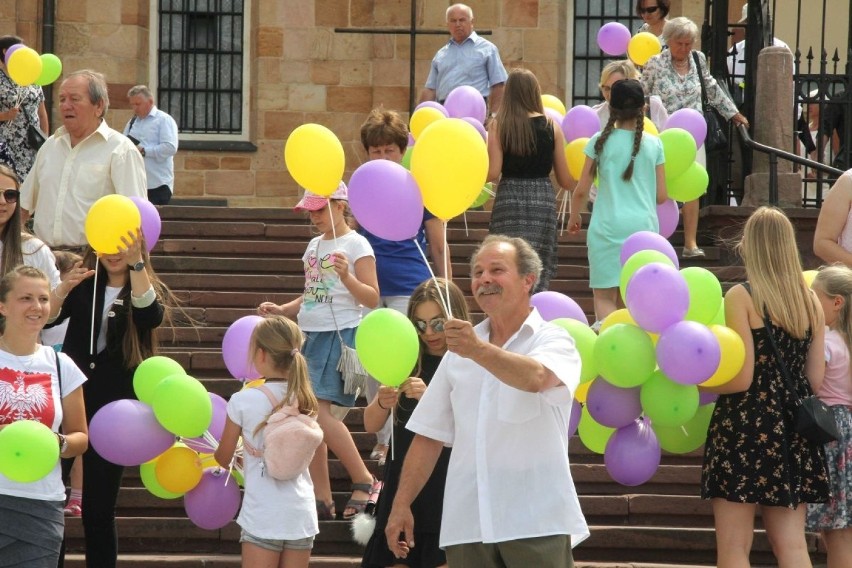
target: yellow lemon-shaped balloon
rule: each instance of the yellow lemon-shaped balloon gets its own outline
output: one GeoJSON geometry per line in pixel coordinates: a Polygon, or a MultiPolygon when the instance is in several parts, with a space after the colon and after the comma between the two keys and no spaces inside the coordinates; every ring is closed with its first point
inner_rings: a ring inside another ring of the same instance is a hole
{"type": "Polygon", "coordinates": [[[292,132],[285,143],[284,156],[287,169],[299,185],[320,196],[329,196],[337,189],[343,176],[345,165],[345,157],[342,144],[334,133],[324,126],[310,123],[299,126],[292,132]]]}
{"type": "Polygon", "coordinates": [[[85,221],[85,232],[87,240],[94,250],[103,254],[117,254],[119,245],[124,247],[121,238],[128,238],[128,232],[134,232],[141,227],[141,215],[137,206],[130,198],[122,195],[112,194],[98,199],[90,208],[85,221]]]}
{"type": "Polygon", "coordinates": [[[631,38],[628,44],[628,56],[633,63],[639,66],[644,66],[651,57],[660,53],[662,49],[659,39],[653,34],[649,32],[640,32],[631,38]]]}
{"type": "Polygon", "coordinates": [[[719,342],[721,354],[720,362],[718,367],[714,374],[700,385],[707,387],[714,387],[722,385],[732,380],[742,368],[745,360],[745,346],[743,340],[737,332],[730,328],[716,324],[708,326],[710,330],[719,342]]]}
{"type": "Polygon", "coordinates": [[[542,94],[542,103],[545,108],[549,108],[558,112],[562,115],[565,115],[566,111],[566,108],[564,104],[560,99],[553,95],[547,94],[542,94]]]}
{"type": "Polygon", "coordinates": [[[162,488],[169,492],[182,494],[194,488],[201,479],[203,473],[198,453],[182,444],[177,444],[157,457],[155,468],[156,478],[162,488]]]}
{"type": "Polygon", "coordinates": [[[421,107],[412,113],[409,123],[409,127],[412,137],[417,141],[425,128],[434,122],[440,120],[447,118],[440,110],[432,107],[421,107]]]}
{"type": "Polygon", "coordinates": [[[573,140],[565,146],[565,152],[568,165],[569,173],[575,180],[579,180],[585,163],[586,156],[584,150],[590,138],[583,137],[573,140]]]}

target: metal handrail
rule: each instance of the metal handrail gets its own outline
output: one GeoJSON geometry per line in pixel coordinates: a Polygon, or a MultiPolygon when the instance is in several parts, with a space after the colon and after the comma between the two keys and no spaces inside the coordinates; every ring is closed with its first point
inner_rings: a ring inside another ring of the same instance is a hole
{"type": "Polygon", "coordinates": [[[777,172],[778,158],[780,157],[791,162],[806,166],[819,171],[839,177],[844,171],[798,155],[790,152],[766,145],[755,141],[751,138],[745,125],[737,123],[736,127],[744,145],[749,148],[769,155],[769,172],[770,176],[769,187],[769,201],[771,205],[778,205],[778,179],[777,172]]]}

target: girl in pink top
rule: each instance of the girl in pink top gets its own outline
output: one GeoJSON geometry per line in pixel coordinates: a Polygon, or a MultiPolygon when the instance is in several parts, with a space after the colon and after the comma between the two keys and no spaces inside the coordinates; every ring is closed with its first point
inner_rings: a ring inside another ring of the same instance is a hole
{"type": "Polygon", "coordinates": [[[852,567],[852,377],[850,373],[850,341],[852,337],[852,269],[840,263],[820,269],[812,285],[822,305],[828,330],[825,335],[825,347],[826,363],[824,380],[816,394],[824,402],[832,408],[841,438],[825,445],[826,460],[831,486],[831,499],[826,503],[808,505],[807,520],[807,530],[821,532],[827,548],[828,568],[852,567]]]}

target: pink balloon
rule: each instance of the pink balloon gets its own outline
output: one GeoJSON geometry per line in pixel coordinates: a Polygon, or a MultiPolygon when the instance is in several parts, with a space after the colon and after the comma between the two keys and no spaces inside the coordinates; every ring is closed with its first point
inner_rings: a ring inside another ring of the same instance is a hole
{"type": "Polygon", "coordinates": [[[5,53],[5,64],[8,65],[10,59],[12,54],[19,49],[20,49],[26,46],[21,43],[17,44],[14,44],[7,49],[5,53]]]}
{"type": "Polygon", "coordinates": [[[613,428],[620,428],[633,423],[642,413],[639,387],[629,388],[622,388],[612,385],[603,378],[599,377],[594,379],[587,393],[586,407],[592,418],[601,425],[613,428]]]}
{"type": "Polygon", "coordinates": [[[184,495],[184,507],[190,520],[200,528],[208,530],[217,530],[229,524],[235,517],[240,505],[240,490],[237,482],[227,471],[219,468],[209,468],[204,470],[200,481],[195,487],[184,495]]]}
{"type": "MultiPolygon", "coordinates": [[[[227,415],[227,401],[216,393],[208,393],[211,400],[213,412],[211,422],[207,429],[210,434],[217,440],[220,440],[223,433],[227,415]]],[[[212,450],[207,442],[201,437],[183,438],[182,441],[190,448],[198,452],[211,452],[212,450]]]]}
{"type": "Polygon", "coordinates": [[[666,122],[664,130],[672,128],[680,128],[686,130],[695,140],[697,148],[704,144],[707,132],[707,125],[704,116],[696,110],[687,108],[680,109],[671,114],[666,122]]]}
{"type": "Polygon", "coordinates": [[[721,349],[717,339],[707,326],[693,321],[681,321],[664,330],[661,334],[657,343],[656,350],[658,364],[663,373],[672,380],[681,384],[690,385],[700,384],[710,378],[720,365],[721,349]]]}
{"type": "Polygon", "coordinates": [[[679,267],[679,261],[673,246],[669,242],[666,238],[659,234],[651,231],[637,231],[628,237],[622,246],[620,254],[620,261],[623,266],[631,256],[637,252],[645,250],[654,250],[662,253],[672,260],[675,267],[679,267]]]}
{"type": "Polygon", "coordinates": [[[542,318],[546,321],[550,321],[560,318],[571,318],[582,322],[588,325],[588,319],[579,304],[571,298],[558,292],[550,291],[543,291],[535,294],[531,297],[530,302],[539,312],[542,318]]]}
{"type": "Polygon", "coordinates": [[[676,201],[669,199],[663,203],[656,206],[657,214],[659,225],[659,234],[668,239],[675,232],[679,222],[680,213],[676,201]]]}
{"type": "Polygon", "coordinates": [[[440,111],[445,117],[449,117],[449,114],[445,106],[441,104],[436,101],[424,101],[415,106],[415,111],[421,108],[425,107],[429,107],[434,108],[440,111]]]}
{"type": "Polygon", "coordinates": [[[141,228],[145,240],[146,247],[149,253],[157,243],[161,233],[162,223],[158,209],[150,202],[145,198],[137,196],[131,196],[130,198],[136,205],[139,210],[141,218],[141,228]]]}
{"type": "Polygon", "coordinates": [[[249,315],[241,318],[230,325],[223,338],[222,349],[222,355],[227,368],[234,378],[243,381],[257,379],[261,376],[254,366],[250,356],[250,342],[252,333],[255,327],[263,318],[256,315],[249,315]]]}
{"type": "Polygon", "coordinates": [[[683,320],[689,306],[689,291],[685,280],[677,269],[662,263],[652,262],[638,269],[628,281],[625,297],[625,302],[630,314],[641,328],[654,333],[659,333],[676,323],[683,320]]]}
{"type": "Polygon", "coordinates": [[[597,42],[602,51],[608,55],[619,56],[626,53],[631,36],[630,30],[622,24],[617,22],[610,22],[601,27],[597,35],[597,42]]]}
{"type": "Polygon", "coordinates": [[[586,105],[577,105],[568,110],[562,121],[561,125],[565,138],[565,142],[568,143],[576,139],[581,138],[590,137],[600,130],[600,121],[595,110],[586,105]]]}
{"type": "Polygon", "coordinates": [[[470,86],[460,86],[452,90],[446,98],[444,105],[450,117],[455,118],[471,117],[477,119],[481,124],[485,122],[487,110],[485,100],[478,90],[470,86]]]}
{"type": "Polygon", "coordinates": [[[412,174],[401,165],[388,160],[372,160],[361,165],[353,174],[349,183],[349,202],[353,215],[361,226],[372,234],[391,241],[400,241],[414,238],[422,226],[424,211],[422,195],[412,174]]]}
{"type": "Polygon", "coordinates": [[[626,486],[637,486],[649,481],[658,468],[661,460],[661,448],[649,421],[640,419],[629,425],[615,431],[610,438],[607,443],[604,455],[604,460],[607,471],[614,480],[626,486]]]}
{"type": "Polygon", "coordinates": [[[92,418],[89,425],[89,440],[93,448],[106,460],[119,465],[132,466],[144,463],[158,456],[174,444],[175,436],[163,428],[157,420],[151,407],[139,401],[130,399],[121,399],[107,404],[98,410],[92,418]]]}
{"type": "Polygon", "coordinates": [[[462,117],[462,120],[470,124],[479,132],[483,139],[487,142],[487,132],[482,122],[474,118],[470,117],[462,117]]]}

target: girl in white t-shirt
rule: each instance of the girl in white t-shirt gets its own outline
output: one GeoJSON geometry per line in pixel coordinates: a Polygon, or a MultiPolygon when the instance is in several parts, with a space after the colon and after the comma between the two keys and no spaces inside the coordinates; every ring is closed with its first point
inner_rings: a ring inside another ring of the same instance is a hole
{"type": "MultiPolygon", "coordinates": [[[[243,458],[245,489],[242,506],[237,521],[241,527],[242,567],[247,568],[266,566],[308,567],[314,536],[319,532],[311,478],[307,470],[290,480],[279,480],[264,474],[262,458],[246,453],[243,458]]],[[[227,406],[227,418],[220,444],[214,455],[218,463],[224,467],[230,467],[240,436],[254,448],[263,448],[263,429],[272,413],[284,405],[297,405],[302,414],[316,416],[319,406],[311,387],[305,357],[300,353],[304,337],[295,323],[281,316],[271,316],[259,324],[253,332],[251,340],[252,362],[265,379],[265,385],[280,404],[273,408],[267,395],[254,387],[233,394],[227,406]]]]}
{"type": "Polygon", "coordinates": [[[826,544],[829,567],[852,566],[852,377],[850,373],[850,346],[852,339],[852,270],[844,265],[837,264],[820,269],[811,285],[823,307],[827,329],[825,336],[826,365],[824,379],[816,394],[820,399],[832,409],[841,438],[825,445],[826,463],[831,485],[831,497],[827,503],[809,504],[807,514],[807,530],[820,531],[826,544]]]}
{"type": "Polygon", "coordinates": [[[344,394],[342,375],[337,369],[342,349],[341,341],[353,347],[355,332],[361,320],[361,307],[376,308],[380,299],[374,254],[366,238],[354,231],[348,224],[348,195],[346,187],[342,182],[338,189],[327,198],[307,192],[294,209],[307,212],[312,224],[323,234],[311,240],[303,257],[305,276],[305,292],[293,301],[280,305],[269,302],[261,303],[257,311],[262,315],[278,314],[292,319],[296,318],[306,337],[303,353],[307,360],[310,379],[319,403],[318,421],[324,433],[324,441],[317,450],[310,468],[316,499],[316,507],[320,520],[331,520],[336,516],[332,497],[327,458],[329,447],[340,460],[352,480],[352,493],[341,516],[347,520],[364,511],[376,482],[363,461],[348,429],[332,412],[332,406],[349,407],[354,405],[355,395],[344,394]]]}

